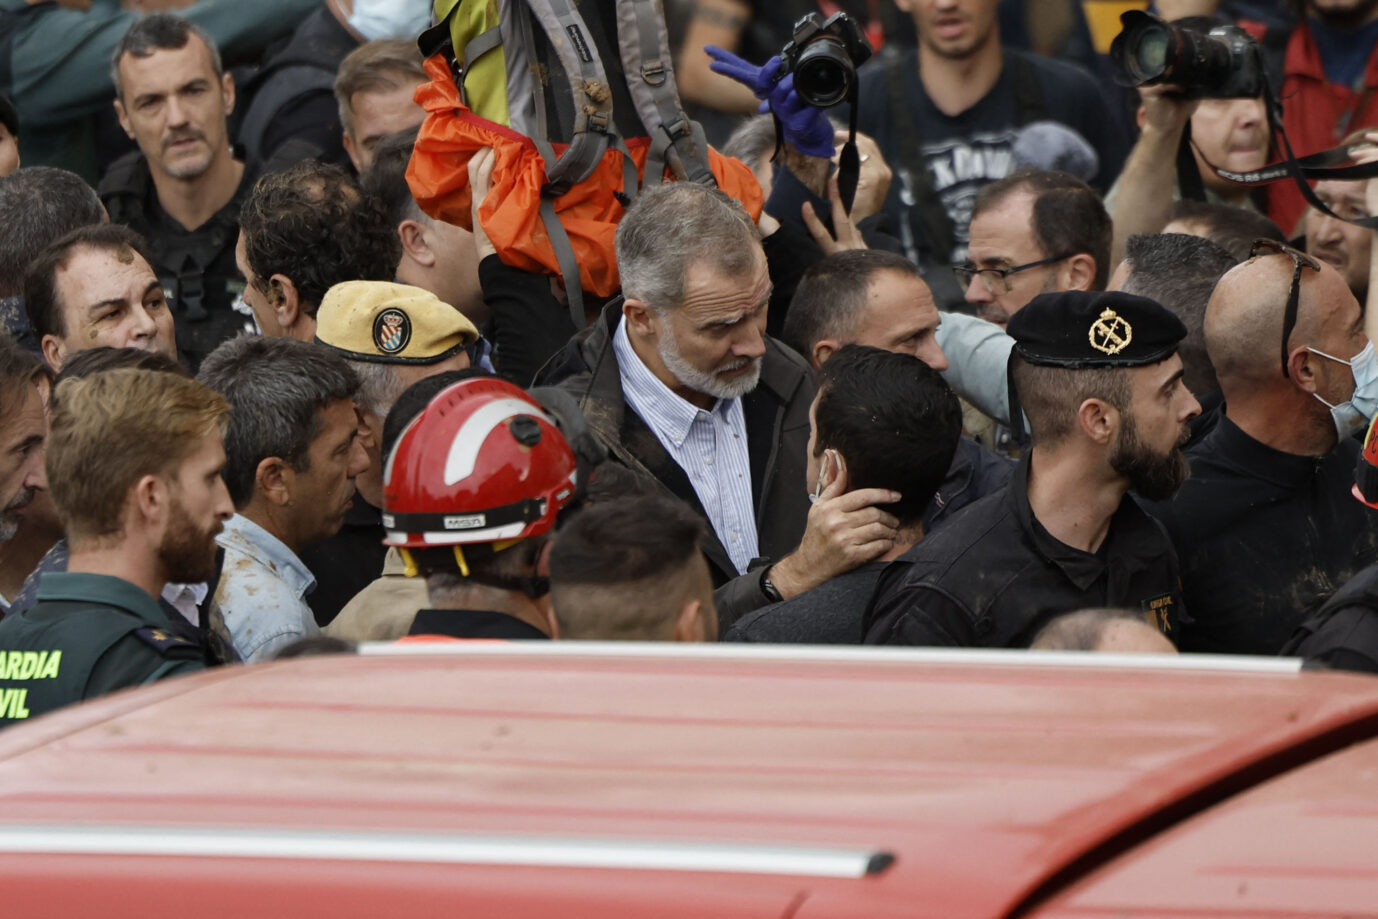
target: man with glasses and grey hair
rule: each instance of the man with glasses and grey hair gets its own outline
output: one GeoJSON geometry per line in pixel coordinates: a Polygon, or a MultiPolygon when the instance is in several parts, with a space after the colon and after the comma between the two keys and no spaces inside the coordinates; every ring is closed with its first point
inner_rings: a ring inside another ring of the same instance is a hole
{"type": "Polygon", "coordinates": [[[1251,259],[1223,275],[1212,296],[1203,321],[1206,345],[1224,397],[1225,410],[1214,430],[1187,451],[1192,476],[1175,498],[1150,508],[1166,524],[1182,560],[1184,599],[1192,617],[1175,637],[1182,651],[1276,654],[1299,624],[1310,616],[1348,579],[1378,558],[1378,513],[1350,496],[1360,446],[1356,439],[1378,407],[1378,363],[1364,330],[1362,308],[1337,270],[1273,240],[1258,240],[1251,259]]]}
{"type": "Polygon", "coordinates": [[[199,379],[228,399],[232,407],[225,443],[227,459],[223,475],[236,511],[217,540],[224,550],[223,563],[208,606],[211,630],[244,661],[264,660],[292,641],[320,633],[304,594],[315,588],[315,579],[298,555],[306,547],[335,535],[344,523],[355,493],[355,478],[369,468],[354,403],[359,379],[343,358],[323,346],[287,338],[238,337],[217,348],[202,365],[199,379]]]}

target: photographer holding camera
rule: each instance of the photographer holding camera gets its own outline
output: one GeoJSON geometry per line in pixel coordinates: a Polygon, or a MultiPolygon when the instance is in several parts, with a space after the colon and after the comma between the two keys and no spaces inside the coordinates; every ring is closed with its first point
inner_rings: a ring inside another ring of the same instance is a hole
{"type": "Polygon", "coordinates": [[[1116,221],[1112,261],[1121,259],[1128,236],[1162,231],[1169,221],[1172,203],[1182,197],[1177,175],[1177,156],[1184,132],[1189,124],[1194,159],[1207,201],[1258,210],[1249,188],[1218,177],[1210,165],[1241,172],[1259,169],[1268,162],[1269,136],[1262,86],[1262,66],[1252,39],[1242,30],[1205,17],[1187,17],[1168,24],[1146,17],[1126,20],[1125,33],[1112,50],[1124,75],[1122,82],[1138,85],[1140,136],[1105,204],[1116,221]],[[1154,73],[1138,57],[1151,57],[1159,42],[1169,42],[1168,29],[1172,34],[1215,51],[1222,57],[1219,66],[1154,73]],[[1171,197],[1163,195],[1164,188],[1174,189],[1171,197]]]}

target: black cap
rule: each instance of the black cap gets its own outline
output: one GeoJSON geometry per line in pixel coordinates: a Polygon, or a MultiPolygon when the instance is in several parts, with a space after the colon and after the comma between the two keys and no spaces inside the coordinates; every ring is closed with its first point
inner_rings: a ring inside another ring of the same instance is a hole
{"type": "Polygon", "coordinates": [[[17,110],[8,96],[0,92],[0,124],[4,125],[12,135],[19,137],[19,122],[17,110]]]}
{"type": "Polygon", "coordinates": [[[1007,331],[1015,340],[1014,352],[1031,364],[1076,368],[1141,366],[1156,363],[1171,356],[1187,333],[1186,327],[1178,317],[1153,299],[1119,292],[1065,291],[1038,295],[1010,319],[1007,331]]]}

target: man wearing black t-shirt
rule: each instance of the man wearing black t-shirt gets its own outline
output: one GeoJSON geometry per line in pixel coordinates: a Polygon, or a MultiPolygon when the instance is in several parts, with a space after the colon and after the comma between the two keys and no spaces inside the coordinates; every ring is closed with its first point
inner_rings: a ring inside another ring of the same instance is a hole
{"type": "Polygon", "coordinates": [[[1014,171],[1013,146],[1020,128],[1035,121],[1056,120],[1081,134],[1097,151],[1100,167],[1092,183],[1102,192],[1118,175],[1128,144],[1092,77],[1074,65],[1001,47],[995,0],[896,0],[913,17],[919,38],[917,50],[870,64],[862,76],[858,128],[874,137],[896,173],[886,205],[910,258],[925,268],[925,275],[943,302],[960,299],[947,267],[965,258],[972,201],[980,187],[1014,171]]]}

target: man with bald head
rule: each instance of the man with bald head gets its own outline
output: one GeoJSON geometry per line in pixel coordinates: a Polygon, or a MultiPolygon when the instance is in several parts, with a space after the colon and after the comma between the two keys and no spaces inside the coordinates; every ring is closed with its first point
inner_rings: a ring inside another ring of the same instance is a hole
{"type": "Polygon", "coordinates": [[[1147,623],[1137,611],[1127,609],[1105,608],[1091,608],[1068,613],[1054,619],[1038,633],[1030,647],[1034,650],[1065,651],[1087,651],[1117,653],[1176,653],[1177,649],[1163,633],[1147,623]]]}
{"type": "Polygon", "coordinates": [[[1183,595],[1191,617],[1174,637],[1182,651],[1276,654],[1296,627],[1357,571],[1378,558],[1378,513],[1349,496],[1359,447],[1354,439],[1378,403],[1378,366],[1364,330],[1360,306],[1342,276],[1331,267],[1280,244],[1258,244],[1253,258],[1228,272],[1217,285],[1205,314],[1205,340],[1225,401],[1225,412],[1215,429],[1187,451],[1192,476],[1173,500],[1152,508],[1168,528],[1182,561],[1183,595]]]}

